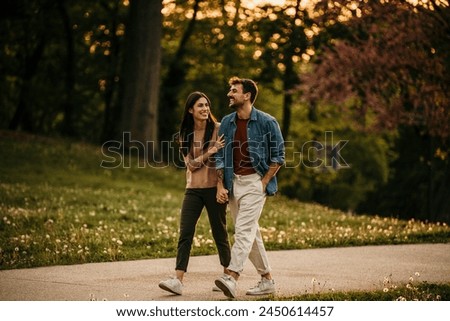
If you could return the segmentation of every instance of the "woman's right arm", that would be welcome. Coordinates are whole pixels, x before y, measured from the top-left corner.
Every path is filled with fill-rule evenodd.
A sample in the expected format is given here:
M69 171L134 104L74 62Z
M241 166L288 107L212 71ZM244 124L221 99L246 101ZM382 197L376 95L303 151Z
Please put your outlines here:
M212 145L211 143L211 145L206 152L199 156L195 158L193 158L190 153L186 156L184 156L184 161L186 165L187 168L192 172L193 172L199 169L206 164L209 158L215 154L224 146L224 139L222 134Z

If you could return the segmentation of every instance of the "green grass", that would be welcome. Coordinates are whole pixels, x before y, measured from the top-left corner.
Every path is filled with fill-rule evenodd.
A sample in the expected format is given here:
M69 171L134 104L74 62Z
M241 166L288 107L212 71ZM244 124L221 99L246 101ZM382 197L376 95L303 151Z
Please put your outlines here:
M358 291L338 292L308 293L287 297L271 297L270 300L283 301L450 301L450 284L431 284L424 282L419 283L415 282L410 282L406 284L391 285L379 290L371 291Z
M131 168L104 169L100 165L103 160L110 160L103 155L99 147L58 139L46 138L0 131L0 269L7 269L65 264L170 257L176 256L179 214L185 183L184 170L167 167L138 167L136 160ZM361 215L354 215L315 204L308 204L290 200L282 196L268 198L260 223L267 250L365 245L434 242L448 242L450 238L450 228L444 224ZM192 254L197 255L216 253L206 217L204 214L199 222Z

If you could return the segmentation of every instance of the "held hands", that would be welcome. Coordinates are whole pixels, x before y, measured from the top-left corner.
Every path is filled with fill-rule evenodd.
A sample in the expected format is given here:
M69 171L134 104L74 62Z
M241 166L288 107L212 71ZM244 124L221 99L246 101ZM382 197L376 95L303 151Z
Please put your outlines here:
M228 201L228 190L224 188L219 188L217 189L216 198L218 203L223 204L227 203Z
M209 147L208 152L208 153L213 154L217 153L217 151L224 147L225 143L224 135L222 134L214 144L213 146Z

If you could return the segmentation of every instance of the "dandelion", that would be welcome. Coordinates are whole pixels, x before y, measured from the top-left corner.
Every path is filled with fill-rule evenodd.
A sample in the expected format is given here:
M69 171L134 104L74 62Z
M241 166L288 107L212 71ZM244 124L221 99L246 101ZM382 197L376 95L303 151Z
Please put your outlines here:
M116 242L118 245L122 245L124 243L122 241L118 239Z
M316 293L316 286L317 280L314 276L311 281L312 287L312 292L315 293ZM320 283L319 284L320 286Z
M194 240L194 246L196 247L200 247L201 245L199 241L195 236L193 242Z
M415 272L415 276L420 277L420 273L419 272Z
M411 276L409 279L409 282L413 282L414 280L415 279Z

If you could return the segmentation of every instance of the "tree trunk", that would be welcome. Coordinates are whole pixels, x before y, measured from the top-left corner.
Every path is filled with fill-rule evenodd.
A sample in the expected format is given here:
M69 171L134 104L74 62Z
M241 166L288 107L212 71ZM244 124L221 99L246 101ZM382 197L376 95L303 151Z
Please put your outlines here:
M16 130L21 129L32 132L34 128L30 107L29 99L32 79L35 76L39 62L43 54L45 48L46 40L44 36L42 36L30 55L25 55L24 69L18 104L11 121L10 122L8 128L11 130Z
M160 126L159 130L160 138L166 141L171 141L172 136L177 132L177 122L175 125L174 121L173 114L178 103L178 92L180 91L180 87L185 84L185 78L188 72L189 65L185 61L186 47L193 33L197 18L197 14L199 10L199 5L202 0L196 0L193 7L193 16L188 25L181 39L175 55L171 61L169 66L168 71L163 80L161 103L160 109L161 113Z
M119 71L119 66L120 46L119 37L116 35L118 26L118 19L119 3L116 1L111 9L106 5L104 5L105 10L107 10L111 19L112 26L111 35L112 33L111 42L111 46L110 48L111 54L107 57L108 61L108 74L106 80L106 86L104 96L105 109L104 114L104 120L101 137L101 143L113 139L117 136L116 130L118 129L116 124L120 121L120 107L118 106L117 97L118 86L116 78L117 78Z
M283 107L282 132L285 139L287 139L289 134L291 119L291 111L293 103L293 88L298 84L299 80L298 76L294 68L293 60L292 59L295 53L295 48L300 44L293 43L293 40L291 39L284 53L285 57L284 62L285 66L285 70L283 78L283 84L284 94ZM295 26L295 21L300 18L300 6L301 0L297 0L295 8L295 15L292 21L292 25ZM298 32L295 28L291 33ZM293 33L292 38L297 39Z
M65 34L66 46L65 76L65 96L62 102L63 106L62 110L64 110L64 120L62 130L61 130L63 134L70 137L75 135L74 116L74 98L75 76L75 64L76 66L75 57L74 38L73 36L72 25L65 1L59 0L58 3L58 9L61 16Z
M162 18L161 14L162 6L162 1L134 0L130 2L130 14L126 32L126 46L121 83L121 113L122 117L121 128L121 139L126 149L135 148L139 149L139 156L153 161L159 155L158 136L158 97L160 81L161 51L160 45L162 29Z

